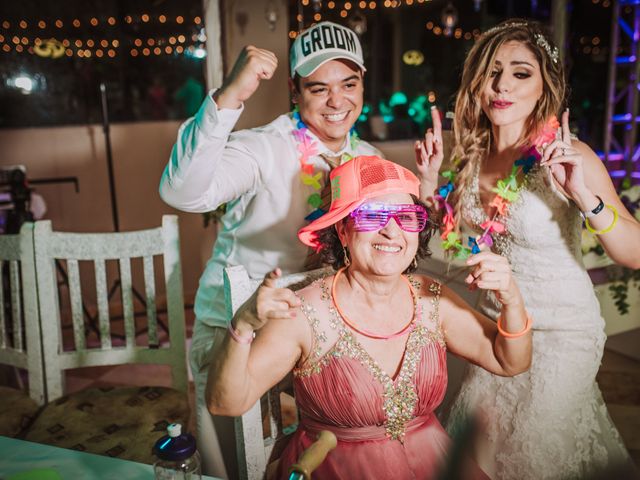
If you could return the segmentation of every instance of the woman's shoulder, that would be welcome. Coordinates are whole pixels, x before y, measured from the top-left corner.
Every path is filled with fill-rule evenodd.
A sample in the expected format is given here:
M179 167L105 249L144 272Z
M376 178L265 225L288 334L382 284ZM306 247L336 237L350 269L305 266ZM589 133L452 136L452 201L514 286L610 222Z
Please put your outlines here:
M314 304L328 299L331 286L331 282L333 278L333 275L327 275L313 281L309 284L294 291L294 293L305 302Z
M417 280L420 285L418 292L419 296L424 299L437 299L441 313L444 309L448 311L452 306L466 305L466 302L452 289L438 280L426 275L414 275L412 276Z
M423 297L427 297L440 296L442 288L442 284L438 280L423 274L412 273L408 276L411 282L419 296Z

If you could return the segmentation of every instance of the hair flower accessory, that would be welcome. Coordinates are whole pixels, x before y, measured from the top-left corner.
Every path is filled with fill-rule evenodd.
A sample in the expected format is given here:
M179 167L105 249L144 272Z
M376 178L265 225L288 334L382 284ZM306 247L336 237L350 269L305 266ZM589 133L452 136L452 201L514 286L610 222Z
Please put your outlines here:
M537 32L534 36L538 45L544 49L552 61L553 63L557 63L559 59L559 51L558 47L551 45L543 34Z
M537 45L544 49L548 56L555 65L559 60L559 50L557 46L553 46L547 39L544 34L538 31L533 36ZM500 31L512 28L518 28L518 27L531 29L532 25L525 21L519 21L517 22L508 22L497 25L485 31L483 36L487 36Z

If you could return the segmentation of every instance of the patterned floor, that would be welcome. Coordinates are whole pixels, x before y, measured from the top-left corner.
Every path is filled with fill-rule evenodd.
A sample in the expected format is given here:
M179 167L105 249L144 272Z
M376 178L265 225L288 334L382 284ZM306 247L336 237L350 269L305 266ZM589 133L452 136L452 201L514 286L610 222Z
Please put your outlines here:
M597 378L611 416L636 464L640 467L640 362L615 352L605 350L602 365ZM170 378L168 369L163 367L147 366L122 366L120 367L104 367L74 370L67 378L67 387L69 391L76 391L93 386L124 385L143 385L150 377L161 386L170 386ZM193 383L190 383L190 395L193 406ZM191 429L194 428L194 420L192 415Z
M608 407L611 416L636 464L640 467L640 360L606 349L597 379ZM114 385L123 386L146 385L151 377L155 386L170 386L170 374L168 368L159 366L143 366L133 365L129 366L87 368L70 371L67 376L67 392L72 393L89 387L110 386ZM187 316L187 336L191 335L193 316L189 310ZM190 402L194 405L193 383L190 383ZM192 415L189 427L192 432L195 428L195 419Z

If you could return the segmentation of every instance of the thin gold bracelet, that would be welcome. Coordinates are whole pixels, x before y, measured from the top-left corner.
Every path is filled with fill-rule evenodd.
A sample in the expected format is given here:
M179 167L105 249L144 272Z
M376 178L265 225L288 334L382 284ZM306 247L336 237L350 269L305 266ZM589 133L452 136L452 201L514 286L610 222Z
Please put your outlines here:
M593 234L597 235L601 235L607 233L613 229L618 222L619 216L617 209L611 205L606 204L606 207L613 212L614 216L612 223L607 227L603 229L599 230L595 230L591 225L588 218L585 219L585 226L588 231Z

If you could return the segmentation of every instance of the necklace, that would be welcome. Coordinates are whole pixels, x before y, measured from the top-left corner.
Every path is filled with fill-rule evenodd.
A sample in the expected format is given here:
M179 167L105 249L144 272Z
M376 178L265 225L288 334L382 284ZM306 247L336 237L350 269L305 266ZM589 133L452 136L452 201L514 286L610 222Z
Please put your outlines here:
M506 231L505 224L497 219L507 217L509 206L519 198L520 191L526 183L527 176L541 156L539 149L544 143L552 141L555 137L559 124L556 117L552 116L539 133L531 140L529 145L523 149L521 157L514 162L510 174L504 178L497 181L496 185L491 191L496 194L488 205L494 208L493 214L488 217L480 226L484 231L477 237L468 237L467 246L463 245L461 238L455 227L455 221L453 209L447 200L456 187L454 183L457 172L452 170L445 171L440 174L449 181L438 189L438 193L434 197L438 209L445 209L441 227L442 248L446 251L451 252L456 259L467 259L469 255L479 253L481 245L485 245L490 248L493 244L493 235L499 235ZM518 182L518 177L521 173L525 174L522 182Z
M324 215L327 211L323 208L323 202L321 192L323 188L323 172L314 170L313 164L308 161L311 156L318 155L319 151L317 142L308 133L308 128L301 118L297 108L291 114L291 118L295 123L297 128L292 133L296 141L299 154L300 172L300 177L303 185L312 187L314 191L307 198L306 203L311 206L312 210L305 218L306 221L310 222ZM349 134L349 144L352 151L355 151L360 141L360 140L353 126ZM353 158L349 153L343 153L340 158L340 164L345 163Z
M397 332L385 335L377 334L365 329L356 327L343 312L338 305L336 293L336 286L339 276L345 271L347 267L343 267L337 271L332 282L331 293L334 305L336 310L345 323L353 330L358 333L367 337L375 339L387 340L395 338L412 331L415 325L416 315L418 308L418 301L417 296L409 280L404 276L401 277L407 282L413 299L414 307L413 315L407 324L405 325L399 330Z

